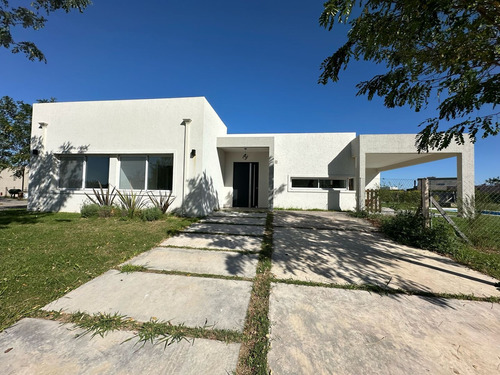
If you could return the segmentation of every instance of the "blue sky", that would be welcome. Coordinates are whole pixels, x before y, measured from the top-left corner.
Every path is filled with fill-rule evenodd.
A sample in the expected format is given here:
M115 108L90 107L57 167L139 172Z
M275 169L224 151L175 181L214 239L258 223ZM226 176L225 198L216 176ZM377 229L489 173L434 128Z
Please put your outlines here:
M359 134L394 133L416 133L420 122L434 114L432 109L416 113L407 108L386 109L379 98L369 101L364 96L356 97L355 84L382 71L382 67L366 62L356 62L342 73L340 82L324 86L317 83L321 61L339 47L346 39L347 28L341 25L329 32L319 26L318 21L323 1L292 0L284 2L270 0L238 1L200 1L146 0L139 3L131 0L111 1L94 0L94 4L83 13L55 13L49 16L46 27L38 31L15 30L15 38L33 40L47 57L48 63L31 62L21 55L14 55L0 48L1 74L0 94L30 103L40 98L55 97L59 101L104 100L205 96L228 127L229 133L334 132L355 132ZM476 183L483 182L486 178L500 175L500 136L476 142ZM426 176L456 176L455 158L387 172L382 177L411 179Z

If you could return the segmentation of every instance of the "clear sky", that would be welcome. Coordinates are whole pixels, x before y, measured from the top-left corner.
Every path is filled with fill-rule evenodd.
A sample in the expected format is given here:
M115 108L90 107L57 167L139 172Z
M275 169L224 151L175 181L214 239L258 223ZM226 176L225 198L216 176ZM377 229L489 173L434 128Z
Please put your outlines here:
M339 82L324 86L317 83L321 61L338 48L346 39L347 27L338 26L329 32L319 26L318 21L324 0L291 0L286 2L270 0L236 1L223 0L215 1L145 0L140 2L128 0L94 0L94 4L82 14L57 12L49 16L46 27L38 31L16 30L15 38L33 40L46 55L47 63L31 62L21 55L14 55L0 48L1 73L0 96L7 95L26 102L33 102L37 99L54 97L59 101L74 101L205 96L228 127L228 133L335 132L355 132L359 134L394 133L418 133L418 123L435 114L430 109L416 114L408 108L386 109L379 98L369 101L364 96L356 97L355 83L370 78L383 68L368 62L357 62L344 71ZM486 178L500 175L500 136L476 142L476 182L481 184ZM454 158L419 166L385 172L382 177L411 179L428 176L456 177L456 162Z

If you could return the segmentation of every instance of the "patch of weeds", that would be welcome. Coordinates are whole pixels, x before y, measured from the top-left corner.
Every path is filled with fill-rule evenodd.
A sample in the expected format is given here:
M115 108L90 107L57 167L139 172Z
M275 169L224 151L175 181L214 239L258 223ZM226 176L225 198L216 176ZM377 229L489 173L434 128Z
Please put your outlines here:
M149 269L144 266L128 264L122 265L119 269L121 273L144 272L147 271Z
M271 259L273 247L273 213L268 213L266 220L266 229L259 258L255 280L253 286L248 310L244 330L244 334L245 338L240 353L237 370L237 374L267 374L267 355L269 347L269 343L268 336L270 324L268 316L269 308L269 299L271 284Z
M424 220L420 214L409 211L400 211L394 216L384 218L381 223L381 228L382 232L392 239L405 245L418 247L423 249L434 250L445 254L457 245L457 240L453 229L448 225L442 222L437 222L430 228L424 228Z
M135 335L124 341L126 342L137 338L137 343L142 343L141 348L148 342L154 345L163 344L165 348L171 344L180 342L183 340L193 343L186 336L186 327L182 324L175 326L168 321L167 322L159 321L155 318L151 318L148 322L143 323Z
M91 339L97 335L103 337L109 332L121 329L126 325L130 318L116 313L112 314L106 313L98 313L91 315L82 312L71 314L69 322L74 324L79 328L84 329L83 333L77 335L77 337L81 337L91 333Z

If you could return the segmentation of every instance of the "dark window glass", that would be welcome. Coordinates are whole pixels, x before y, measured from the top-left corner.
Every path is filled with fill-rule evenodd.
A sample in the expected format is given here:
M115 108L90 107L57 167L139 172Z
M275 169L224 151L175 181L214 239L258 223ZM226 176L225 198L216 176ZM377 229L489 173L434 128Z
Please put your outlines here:
M316 179L303 179L293 178L292 181L292 187L297 188L317 188L318 186L318 180Z
M172 190L173 168L173 155L169 155L167 156L153 156L149 157L148 166L148 190Z
M85 188L99 188L99 184L104 188L108 188L109 170L109 157L99 156L88 156L86 166L86 173Z
M84 158L81 156L60 156L59 173L59 188L67 188L82 189L83 180L83 166Z
M121 189L139 189L141 190L145 188L145 177L146 157L122 157L120 160L120 181L119 185Z
M320 179L319 182L320 188L345 188L346 186L346 182L345 180L327 179Z

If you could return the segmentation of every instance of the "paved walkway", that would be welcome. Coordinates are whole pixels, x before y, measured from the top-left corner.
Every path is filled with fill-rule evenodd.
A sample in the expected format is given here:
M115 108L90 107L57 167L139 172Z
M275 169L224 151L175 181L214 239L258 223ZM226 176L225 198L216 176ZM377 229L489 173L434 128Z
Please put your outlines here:
M277 211L274 216L273 261L272 271L276 280L272 284L269 315L271 321L269 367L273 374L363 374L367 373L416 374L500 374L500 304L449 298L421 297L417 295L374 293L346 288L350 286L365 284L420 293L472 294L479 297L500 296L494 280L432 253L394 244L384 238L364 221L341 213ZM130 260L128 264L144 267L151 271L124 273L111 270L48 305L43 309L67 312L120 313L138 321L162 320L177 324L242 332L244 325L263 237L266 213L246 213L231 211L217 213L185 230L182 234L166 240L159 246ZM226 374L235 372L241 344L203 339L176 343L165 348L161 345L135 345L131 332L115 331L103 337L74 336L82 331L54 321L39 319L24 319L0 334L0 374L143 374Z
M5 197L1 197L0 200L0 210L10 209L15 208L26 208L27 206L27 200L25 199L16 199Z

